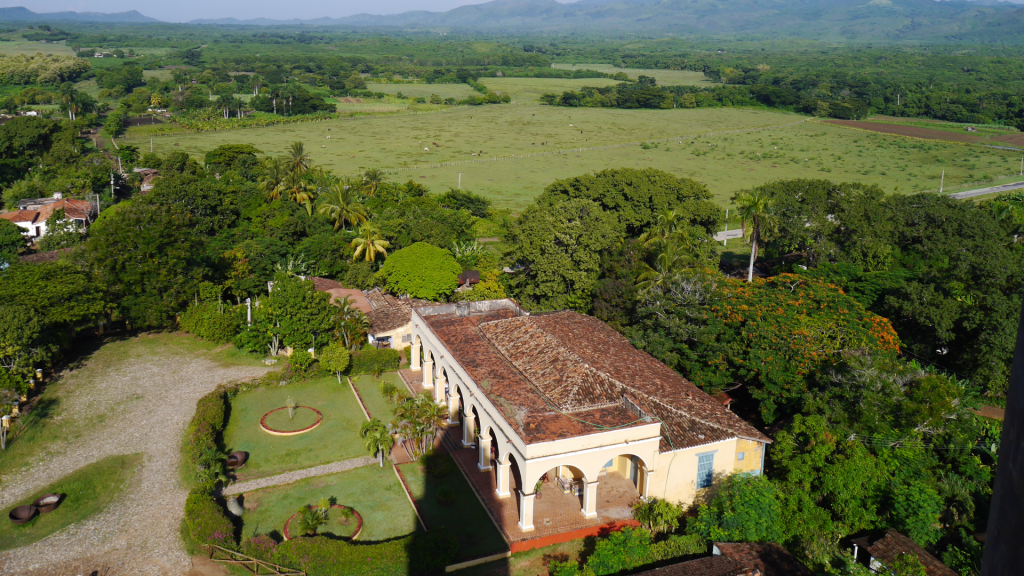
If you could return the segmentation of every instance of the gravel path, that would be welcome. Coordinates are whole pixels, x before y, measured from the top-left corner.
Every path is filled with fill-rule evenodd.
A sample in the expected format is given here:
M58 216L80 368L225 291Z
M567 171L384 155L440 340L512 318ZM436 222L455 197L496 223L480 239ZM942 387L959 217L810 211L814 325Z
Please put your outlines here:
M194 413L197 400L223 382L258 377L270 368L254 366L225 366L209 358L208 354L174 345L175 335L141 336L130 341L105 345L82 368L63 377L70 379L64 391L61 414L54 420L73 423L103 415L104 421L70 441L56 443L28 469L5 474L0 492L0 507L9 507L46 485L87 464L113 454L144 453L144 461L127 491L106 511L31 545L0 553L0 574L13 575L88 574L94 570L107 576L178 575L187 573L191 564L178 535L187 491L179 482L180 445L184 429ZM141 347L138 339L157 338ZM123 347L115 353L107 347Z
M377 463L377 459L370 457L362 457L313 467L239 483L233 484L222 492L225 496L249 492L273 486L291 483L303 479L341 472Z

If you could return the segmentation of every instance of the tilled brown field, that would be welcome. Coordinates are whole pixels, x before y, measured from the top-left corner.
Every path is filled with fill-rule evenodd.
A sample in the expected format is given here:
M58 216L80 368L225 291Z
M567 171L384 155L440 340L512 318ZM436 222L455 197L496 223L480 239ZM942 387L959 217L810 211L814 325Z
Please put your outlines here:
M875 132L905 136L924 139L969 143L978 143L992 140L1003 142L1002 138L1012 137L1016 138L1024 135L1003 136L996 139L989 139L982 136L966 133L960 133L942 130L900 125L884 124L864 121L842 120L825 120L824 123L861 129Z

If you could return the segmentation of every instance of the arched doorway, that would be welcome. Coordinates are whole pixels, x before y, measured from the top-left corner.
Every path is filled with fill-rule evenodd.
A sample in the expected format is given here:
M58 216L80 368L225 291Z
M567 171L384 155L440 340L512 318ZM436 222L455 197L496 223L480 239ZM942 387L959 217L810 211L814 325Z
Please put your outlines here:
M628 519L632 517L632 504L639 498L646 495L648 480L648 467L642 458L634 454L621 454L611 458L602 466L597 479L600 486L600 497L595 500L595 512L611 519Z

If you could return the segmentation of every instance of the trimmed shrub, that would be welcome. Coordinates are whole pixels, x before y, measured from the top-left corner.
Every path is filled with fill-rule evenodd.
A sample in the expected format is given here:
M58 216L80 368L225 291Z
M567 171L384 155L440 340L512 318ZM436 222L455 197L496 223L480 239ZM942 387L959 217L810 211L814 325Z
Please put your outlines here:
M397 370L400 364L400 351L392 349L374 349L370 348L359 351L352 354L349 372L349 375L370 374L379 374L385 372Z
M448 250L436 247L424 242L417 242L407 247L396 251L387 258L377 274L377 279L390 292L435 301L444 301L454 292L458 285L457 277L462 272L462 268Z
M202 459L204 455L218 449L217 440L225 424L225 393L223 389L219 388L200 399L197 403L196 411L187 429L187 437L186 454L191 471L194 471L203 464Z
M211 485L206 484L193 489L188 495L185 505L185 519L189 534L196 544L205 545L213 544L232 549L238 545L234 535L235 531L234 525L214 498Z
M295 370L299 372L304 372L312 366L314 362L313 356L307 350L295 350L289 358L289 365Z
M270 537L266 535L258 535L243 542L240 551L244 554L252 557L261 558L272 558L276 553L278 543Z
M708 547L707 541L698 535L688 535L684 536L674 535L665 540L652 544L650 548L650 555L645 563L650 563L693 555L706 554Z
M232 342L243 329L243 322L238 310L217 302L205 302L191 305L185 312L180 315L179 323L182 329L201 338L218 344Z

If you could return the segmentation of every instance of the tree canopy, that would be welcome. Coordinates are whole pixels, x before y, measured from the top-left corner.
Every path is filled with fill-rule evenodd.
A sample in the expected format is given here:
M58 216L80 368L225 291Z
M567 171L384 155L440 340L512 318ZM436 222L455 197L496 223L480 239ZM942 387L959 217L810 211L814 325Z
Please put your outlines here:
M451 297L458 285L458 275L462 272L462 268L448 250L422 242L417 242L390 255L377 273L377 278L390 293L435 301L444 301Z

